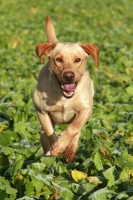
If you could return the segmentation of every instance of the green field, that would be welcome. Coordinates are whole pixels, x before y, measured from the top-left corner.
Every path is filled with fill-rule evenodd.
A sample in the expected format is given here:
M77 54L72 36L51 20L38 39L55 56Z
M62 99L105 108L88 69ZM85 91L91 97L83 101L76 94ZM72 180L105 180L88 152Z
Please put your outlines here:
M89 0L72 0L56 1L48 0L28 0L0 0L0 200L60 200L133 200L133 0ZM99 61L100 63L99 68L95 66L92 58L88 58L88 69L93 80L95 88L94 104L93 115L89 121L82 130L75 162L71 164L67 164L63 159L62 155L56 158L50 157L44 157L40 143L39 137L40 125L36 115L32 99L32 95L37 82L39 72L42 67L35 53L35 47L38 42L47 42L45 31L45 18L48 14L51 18L54 25L58 40L62 42L68 41L72 42L93 43L99 47L100 53ZM61 133L67 125L56 125L56 134Z

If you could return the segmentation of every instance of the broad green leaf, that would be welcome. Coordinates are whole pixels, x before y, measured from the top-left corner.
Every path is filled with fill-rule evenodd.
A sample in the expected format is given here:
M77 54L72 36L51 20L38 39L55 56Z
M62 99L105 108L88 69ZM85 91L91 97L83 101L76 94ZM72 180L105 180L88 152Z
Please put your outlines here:
M0 195L1 199L3 199L4 200L7 196L7 194L5 190L0 190Z
M129 169L125 168L121 171L119 178L122 179L128 179L128 170Z
M9 147L4 147L3 149L2 147L2 151L5 155L9 155L14 153L14 152L13 148Z
M126 90L129 95L133 95L133 85L132 85L128 87L127 86Z
M35 156L36 158L42 156L43 154L43 148L41 146L36 153Z
M64 185L62 186L69 189L70 187L69 180L66 179L66 178L59 175L60 176L58 176L54 179L55 183L56 183L61 186Z
M51 157L42 157L41 160L41 162L47 165L48 166L57 166L56 159L57 158Z
M17 190L7 185L6 188L6 193L9 194L16 194L17 192Z
M39 171L43 171L46 167L46 165L42 163L34 163L29 166L27 167L33 169L34 171L34 169Z
M32 183L36 191L36 193L40 193L44 185L44 183L36 178L35 176L30 177L32 178Z
M114 174L115 170L115 167L112 167L108 169L104 172L103 173L104 177L108 180L108 184L107 184L110 188L113 184L114 186L115 178L115 174L114 176L115 172Z
M67 169L66 165L64 163L60 162L58 162L57 168L58 172L60 175L64 173L67 173L68 172Z
M4 185L9 185L9 184L8 180L4 177L0 176L0 183ZM1 186L2 186L2 185L1 184Z
M20 154L24 155L27 159L28 158L33 155L33 152L30 151L30 147L31 149L30 144L28 149L28 146L25 148L24 149L23 144L22 142L22 147L17 149L17 153ZM26 140L26 142L27 142L27 141ZM35 150L35 149L34 148L34 150Z
M56 191L54 189L54 191L49 188L49 187L45 185L44 184L43 189L41 193L41 194L44 198L45 199L50 199L48 198L52 197L52 194L53 196ZM38 195L37 194L37 196L38 196Z
M123 194L119 194L116 198L115 200L119 200L126 199L129 197L128 194L122 193Z
M61 186L63 185L58 185L58 184L52 181L51 182L54 187L55 189L56 187L56 191L61 191L59 193L63 194L60 196L64 196L64 194L70 194L70 195L69 199L72 195L73 197L71 190L65 187L63 186L65 185ZM84 188L80 189L82 188L79 189L81 190ZM67 196L66 199L68 198Z
M5 190L6 189L6 185L0 184L0 190Z
M72 183L72 191L77 194L83 194L85 192L85 188L81 185L80 184Z
M51 180L46 180L48 179L44 178L39 174L36 176L35 177L43 183L53 191L54 189L53 184L52 186Z
M11 131L2 131L4 132L0 133L0 146L7 146L11 144L13 140L19 139L18 138L18 136L15 132Z
M88 170L88 168L91 168L92 163L92 159L90 158L88 158L84 160L82 164L83 165L80 165L79 169L83 170L87 170L86 169Z
M112 126L110 125L109 121L105 120L102 120L102 123L105 128L110 131L112 130Z
M69 190L65 189L67 190L62 191L61 197L63 198L61 199L68 200L73 199L74 195L75 196L72 192L73 191Z
M97 151L94 156L94 163L98 171L103 170L102 159L102 157L99 151Z
M24 175L28 174L30 170L28 169L20 169L20 173L23 175Z
M14 126L14 130L17 131L25 131L27 129L27 125L25 123L19 122L20 123L15 123Z
M16 154L16 158L13 170L13 172L12 176L15 176L17 173L21 168L24 162L25 158L26 157L20 154Z
M85 182L87 183L83 183L82 185L86 191L86 192L90 192L94 190L97 186L96 184Z
M7 124L0 122L0 133L5 129L8 127ZM0 121L1 121L1 120L0 119Z
M26 191L25 190L25 195L30 196L34 196L34 187L32 182L28 182L30 183L27 183L25 187Z
M3 177L0 176L0 196L1 194L0 198L3 199L1 198L5 199L3 198L7 199L4 197L10 196L10 200L15 200L16 198L17 190L10 186L8 181Z
M128 200L133 200L133 196L132 196L128 198L126 199Z
M26 196L21 197L23 198L19 198L16 200L34 200L36 199Z
M92 194L92 195L89 196L88 200L94 200L92 199L97 200L107 200L109 195L110 199L111 199L111 196L112 198L115 194L116 193L112 191L107 189L108 188L102 188L104 189L100 189Z
M133 156L126 151L123 151L120 157L118 157L117 162L117 163L119 166L119 167L123 168L128 167L126 168L132 169L133 167Z

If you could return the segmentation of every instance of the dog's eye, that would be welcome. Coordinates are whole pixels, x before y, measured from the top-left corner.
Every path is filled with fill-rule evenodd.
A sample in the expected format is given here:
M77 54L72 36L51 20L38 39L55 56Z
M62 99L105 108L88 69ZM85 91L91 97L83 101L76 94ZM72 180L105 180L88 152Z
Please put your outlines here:
M56 61L58 62L62 62L62 58L57 58Z
M75 63L77 63L81 61L81 59L80 58L76 58L75 61Z

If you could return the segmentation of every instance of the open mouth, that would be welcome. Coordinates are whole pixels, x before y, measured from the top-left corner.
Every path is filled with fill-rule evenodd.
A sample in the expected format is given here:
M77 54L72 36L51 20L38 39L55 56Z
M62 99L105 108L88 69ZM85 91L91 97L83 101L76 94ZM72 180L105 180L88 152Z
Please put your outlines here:
M78 83L64 83L66 84L61 84L61 86L63 93L64 97L69 98L71 98L74 94L77 84Z

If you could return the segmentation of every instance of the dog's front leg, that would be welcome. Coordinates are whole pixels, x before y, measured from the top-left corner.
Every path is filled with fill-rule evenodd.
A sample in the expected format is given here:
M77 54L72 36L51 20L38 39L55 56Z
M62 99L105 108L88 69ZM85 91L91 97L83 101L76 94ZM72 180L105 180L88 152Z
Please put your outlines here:
M45 155L50 155L50 152L52 144L56 141L56 136L54 132L54 123L51 119L47 113L41 113L41 112L37 110L38 111L36 111L42 128L40 135L40 138L41 142Z
M85 108L81 110L80 110L77 115L77 116L74 120L68 127L65 131L62 132L60 137L58 139L52 146L51 155L56 156L57 156L66 150L66 149L70 144L74 137L76 137L79 133L84 124L86 123L91 116L92 114L92 110L88 109L89 108Z
M78 142L80 133L78 133L73 139L70 144L66 151L64 153L64 157L66 161L66 162L71 163L74 161L77 148L78 148Z

